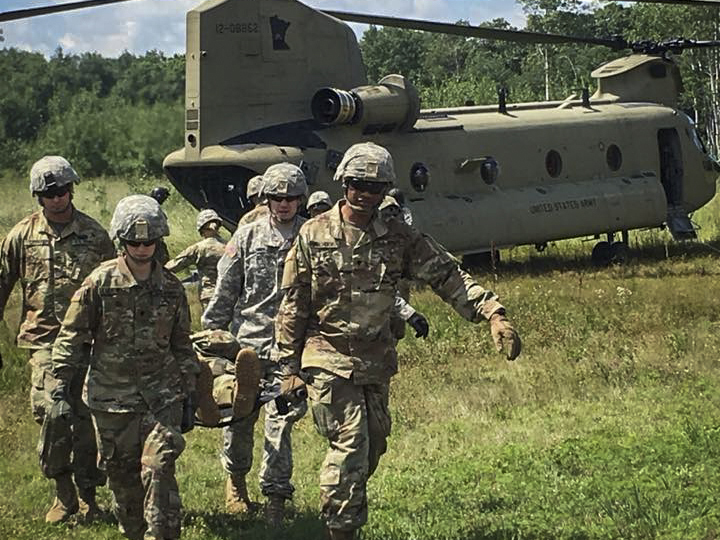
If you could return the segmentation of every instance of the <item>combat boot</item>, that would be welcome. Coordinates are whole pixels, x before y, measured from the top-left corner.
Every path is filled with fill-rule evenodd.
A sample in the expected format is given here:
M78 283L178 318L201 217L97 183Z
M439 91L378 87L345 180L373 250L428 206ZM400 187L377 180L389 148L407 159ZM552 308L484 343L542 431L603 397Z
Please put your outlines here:
M278 495L269 495L265 508L265 519L268 525L274 528L278 528L282 527L283 522L285 515L285 498Z
M328 527L326 530L327 532L327 540L355 540L355 530L347 530L333 529Z
M85 521L90 522L103 517L103 512L96 501L96 489L94 486L87 488L78 488L79 504L79 509L85 520Z
M235 364L235 395L233 401L233 416L236 418L243 418L249 416L254 410L258 395L261 376L261 364L257 354L252 348L243 348L237 353Z
M226 485L226 508L229 513L238 514L248 514L255 513L258 508L257 504L250 501L244 476L241 477L232 475L228 477Z
M77 513L79 509L79 503L75 487L70 472L55 478L56 486L56 495L53 505L47 513L45 518L47 522L53 524L65 522L73 515Z
M200 366L200 372L197 378L197 383L196 388L198 400L196 413L198 418L207 427L217 426L220 420L220 410L213 396L213 379L212 372L209 365L204 362L199 362Z

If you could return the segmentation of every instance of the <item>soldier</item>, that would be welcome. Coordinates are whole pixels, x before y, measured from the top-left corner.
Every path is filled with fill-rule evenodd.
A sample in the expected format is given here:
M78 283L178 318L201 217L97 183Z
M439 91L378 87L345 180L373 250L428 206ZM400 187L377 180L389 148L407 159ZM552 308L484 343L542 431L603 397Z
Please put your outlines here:
M31 381L30 400L33 417L37 423L42 425L50 406L51 376L51 349L72 296L83 280L100 262L114 257L115 249L107 233L99 223L77 209L72 202L74 185L80 178L67 160L58 156L45 156L33 165L30 172L30 190L42 208L16 224L0 244L0 318L16 281L21 281L23 300L17 346L30 350ZM84 511L91 516L99 510L94 499L96 487L105 483L104 475L96 468L97 451L90 413L80 399L85 369L78 369L76 376L69 384L68 399L74 411L72 461L69 454L59 457L57 451L49 463L41 455L41 467L46 476L56 481L56 497L45 520L52 523L65 521L79 509L77 486ZM51 446L58 441L44 441Z
M170 259L168 248L164 240L160 239L155 248L155 258L161 265L165 265ZM169 197L171 192L165 187L162 186L158 186L152 189L149 196L156 200L161 207Z
M426 338L429 333L429 324L425 316L417 311L408 302L410 290L409 281L401 280L393 311L391 315L391 328L397 342L405 336L405 322L415 330L415 338ZM329 210L332 206L332 201L327 193L323 191L317 191L310 195L307 206L311 217L315 217ZM401 208L397 201L390 196L386 196L380 206L379 211L383 220L396 219L402 219Z
M403 275L426 282L464 317L473 322L488 320L497 349L508 348L508 359L514 359L520 352L520 340L505 316L505 310L492 292L484 289L458 267L457 262L437 244L400 220L383 221L376 210L395 178L392 158L387 150L370 142L353 145L346 153L336 171L335 180L343 182L345 197L330 210L303 226L287 258L283 280L283 298L276 321L277 360L283 375L281 387L288 395L305 383L299 376L303 368L315 425L330 444L320 475L323 514L331 540L355 539L355 533L367 520L366 485L385 451L391 423L388 407L389 380L398 368L389 321L399 281Z
M174 274L193 265L197 268L200 281L200 301L204 312L214 291L217 278L217 264L223 254L225 245L219 233L219 229L221 225L221 218L213 209L206 209L199 212L196 222L196 228L203 239L187 248L164 266Z
M202 318L203 328L226 330L234 318L238 319L233 326L238 326L237 336L240 346L253 348L267 369L274 344L274 321L281 298L279 293L285 258L300 227L306 220L296 213L307 195L307 187L304 175L299 167L286 163L270 166L264 176L263 194L268 198L270 215L237 229L229 243L218 267L218 281L215 292ZM292 497L294 489L290 481L292 472L291 427L306 411L306 403L296 404L286 416L280 416L273 402L265 406L265 437L263 459L260 469L261 492L267 497L266 516L271 525L280 525L284 516L285 500ZM225 429L222 463L229 476L226 487L226 501L229 511L245 512L251 509L245 479L252 463L253 427L260 413L256 412ZM266 372L266 379L272 379L275 374Z
M158 202L158 204L163 205L165 201L170 197L170 191L165 187L161 186L157 186L150 191L150 196Z
M248 182L246 196L254 207L244 215L238 223L238 227L251 223L261 218L268 216L269 210L263 188L264 181L263 176L259 175L254 177Z
M332 200L326 191L316 191L309 196L307 204L307 209L310 217L312 218L323 213L332 207Z
M169 233L166 217L155 200L145 195L131 195L118 202L111 223L111 235L119 240L122 252L120 256L97 267L74 294L53 349L53 373L57 381L53 409L67 399L69 386L84 362L81 354L87 344L93 344L83 396L91 412L97 431L101 465L107 473L114 500L113 508L121 530L130 539L179 539L181 505L175 474L175 461L186 446L181 431L184 400L194 393L199 367L189 339L190 328L189 309L182 285L173 274L161 267L153 258L157 241Z
M413 219L411 211L407 205L404 194L399 188L395 187L388 190L388 196L394 199L397 203L400 210L400 214L403 220L409 225L413 226Z

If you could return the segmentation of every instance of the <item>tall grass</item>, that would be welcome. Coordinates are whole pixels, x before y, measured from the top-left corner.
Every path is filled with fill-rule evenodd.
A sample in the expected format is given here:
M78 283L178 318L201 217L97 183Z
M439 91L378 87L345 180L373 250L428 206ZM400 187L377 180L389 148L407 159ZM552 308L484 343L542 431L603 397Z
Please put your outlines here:
M400 343L400 371L391 385L392 434L388 450L369 486L370 519L362 538L375 540L582 539L716 539L720 528L720 332L717 199L696 215L703 244L671 244L665 232L637 233L631 240L633 259L624 266L596 269L588 262L591 245L578 240L553 243L543 255L526 248L504 251L502 264L493 272L477 275L479 281L498 293L523 338L524 350L518 361L508 362L494 352L486 325L467 324L427 289L414 290L411 302L431 320L431 334L425 341L408 337ZM224 513L223 475L218 458L220 431L196 428L188 437L188 448L179 461L178 475L185 506L184 539L319 539L322 527L316 516L319 503L318 471L326 446L306 417L295 427L295 515L281 533L268 530L259 518L240 518ZM41 519L51 499L51 484L40 475L34 450L38 429L30 419L27 403L28 375L23 354L13 349L10 330L0 327L0 348L8 361L0 376L0 538L121 538L110 523L49 528ZM81 184L76 196L77 205L107 224L113 204L130 190L149 191L155 181L98 179ZM174 235L169 242L171 253L195 240L194 211L175 195L166 204ZM18 204L0 203L3 231L34 206L30 197ZM13 296L5 320L17 318L18 295ZM259 498L254 469L249 478L253 497ZM106 504L110 494L103 488L101 496ZM193 300L194 320L199 309Z

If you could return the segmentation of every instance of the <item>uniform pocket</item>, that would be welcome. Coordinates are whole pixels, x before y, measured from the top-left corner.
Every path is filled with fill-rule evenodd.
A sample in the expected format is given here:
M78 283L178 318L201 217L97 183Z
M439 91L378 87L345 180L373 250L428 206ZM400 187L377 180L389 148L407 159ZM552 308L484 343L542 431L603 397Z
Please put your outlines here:
M335 465L328 465L320 472L320 482L319 482L321 486L335 486L339 485L341 476L339 467Z
M107 341L121 338L132 332L132 322L134 318L131 301L128 290L116 288L100 288L99 293L101 298L102 308L102 325Z

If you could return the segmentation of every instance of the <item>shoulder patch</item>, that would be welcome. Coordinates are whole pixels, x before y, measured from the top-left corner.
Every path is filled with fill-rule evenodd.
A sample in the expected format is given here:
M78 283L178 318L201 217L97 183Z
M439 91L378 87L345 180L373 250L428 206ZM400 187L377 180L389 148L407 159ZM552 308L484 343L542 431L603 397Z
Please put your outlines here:
M235 257L237 254L238 249L235 241L230 241L225 245L224 252L228 257Z

